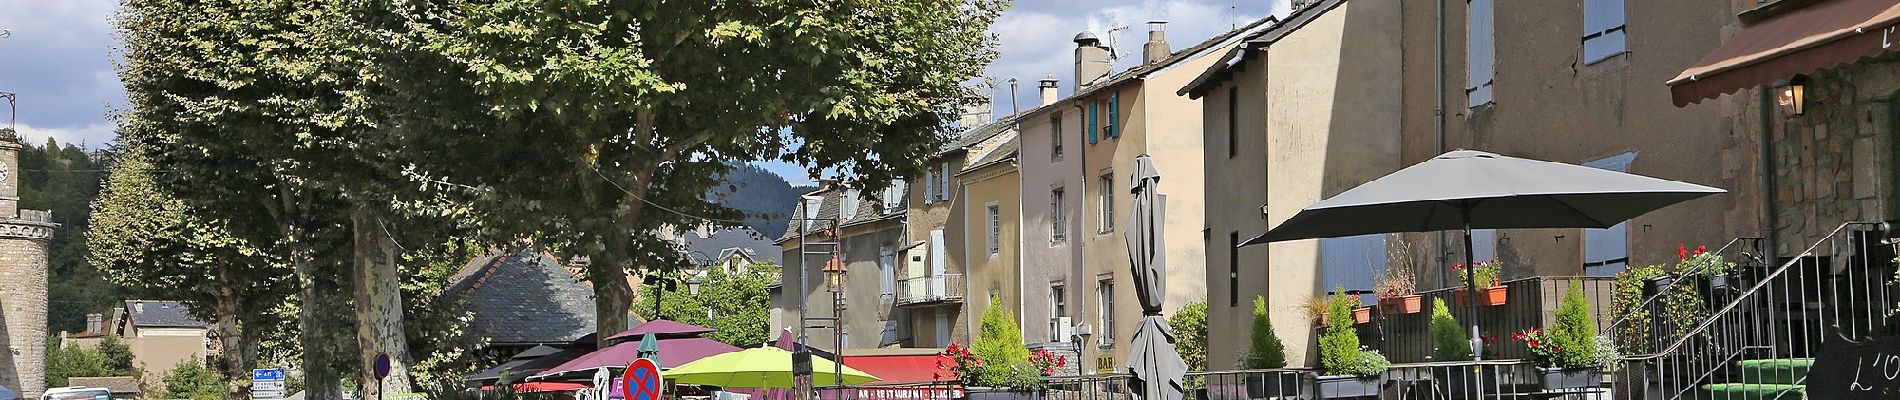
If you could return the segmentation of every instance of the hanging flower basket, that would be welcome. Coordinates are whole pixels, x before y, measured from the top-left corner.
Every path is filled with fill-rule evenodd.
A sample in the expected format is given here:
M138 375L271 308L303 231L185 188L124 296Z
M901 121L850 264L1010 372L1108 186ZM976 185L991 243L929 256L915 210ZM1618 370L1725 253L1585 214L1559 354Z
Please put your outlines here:
M1379 306L1381 313L1391 315L1420 313L1422 310L1422 295L1411 295L1399 296L1395 298L1384 298L1380 299Z
M1371 322L1372 308L1368 306L1366 307L1361 307L1353 309L1353 316L1356 324L1367 324Z
M1491 287L1478 289L1477 292L1478 301L1483 305L1488 306L1498 306L1507 304L1508 296L1508 287L1500 285ZM1453 294L1459 306L1467 306L1471 304L1472 290L1454 290Z

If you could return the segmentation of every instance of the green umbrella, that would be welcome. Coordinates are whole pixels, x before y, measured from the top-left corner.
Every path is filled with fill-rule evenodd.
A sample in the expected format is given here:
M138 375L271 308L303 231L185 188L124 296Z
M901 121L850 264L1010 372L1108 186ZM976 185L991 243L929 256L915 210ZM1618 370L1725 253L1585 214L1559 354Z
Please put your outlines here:
M662 372L662 377L683 384L694 384L733 388L792 388L793 384L791 353L782 349L771 347L762 347L715 355L687 363ZM834 386L833 361L813 357L813 386ZM861 384L880 380L872 375L846 366L842 368L844 383L850 385Z
M637 349L637 353L640 358L648 358L652 359L656 366L660 365L659 348L655 339L655 335L651 333L645 333L642 338L640 344Z

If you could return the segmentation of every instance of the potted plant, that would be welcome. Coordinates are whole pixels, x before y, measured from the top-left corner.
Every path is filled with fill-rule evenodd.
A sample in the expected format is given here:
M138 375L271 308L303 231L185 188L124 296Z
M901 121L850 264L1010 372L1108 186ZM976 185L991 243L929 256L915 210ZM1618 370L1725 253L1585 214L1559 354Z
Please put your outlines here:
M1597 344L1596 329L1579 283L1573 281L1555 313L1556 321L1549 332L1535 327L1515 333L1512 338L1523 342L1533 355L1541 373L1541 382L1546 391L1595 387L1600 385L1603 365L1597 354Z
M1277 336L1269 318L1263 296L1256 296L1248 350L1241 362L1240 368L1251 370L1280 369L1286 366L1284 345ZM1257 371L1246 374L1246 382L1249 398L1282 397L1297 392L1297 376L1283 371Z
M1376 280L1374 290L1379 300L1378 306L1381 312L1389 315L1418 313L1422 311L1422 296L1415 293L1416 289L1415 275L1408 268L1390 267Z
M1307 317L1312 321L1315 327L1321 327L1326 326L1328 318L1329 302L1329 296L1309 296L1303 304L1303 310Z
M1358 307L1354 307L1352 311L1353 319L1355 324L1367 324L1371 322L1372 306L1360 306Z
M1505 305L1508 298L1508 288L1502 284L1498 278L1501 270L1501 263L1496 260L1477 262L1474 266L1468 267L1463 264L1452 265L1452 269L1458 273L1460 282L1465 282L1470 285L1465 290L1453 291L1461 307L1469 304L1471 296L1477 296L1482 304L1489 306Z
M1438 362L1464 362L1474 360L1466 327L1459 324L1451 314L1449 308L1443 299L1435 299L1429 327L1435 347L1431 361ZM1473 368L1432 368L1439 385L1443 388L1454 398L1468 398L1467 394L1477 394L1489 392L1485 389L1497 388L1497 374L1494 366L1473 366Z
M1052 357L1045 351L1040 359L1033 357L1024 344L1013 316L993 303L983 313L977 337L972 346L966 348L952 344L940 356L939 365L951 372L964 386L965 400L1038 400L1042 398L1042 376L1054 372L1054 368L1066 362L1062 357Z
M1333 399L1377 396L1384 381L1384 373L1389 364L1385 357L1378 352L1361 347L1356 331L1347 320L1354 304L1342 288L1336 291L1329 303L1329 322L1320 338L1321 362L1326 374L1315 377L1321 399Z
M1726 260L1718 254L1706 252L1706 246L1699 246L1692 252L1683 245L1679 245L1679 255L1681 259L1678 270L1685 270L1693 268L1699 268L1708 281L1709 292L1712 294L1724 291L1739 283L1739 279L1733 276L1736 270L1736 264Z

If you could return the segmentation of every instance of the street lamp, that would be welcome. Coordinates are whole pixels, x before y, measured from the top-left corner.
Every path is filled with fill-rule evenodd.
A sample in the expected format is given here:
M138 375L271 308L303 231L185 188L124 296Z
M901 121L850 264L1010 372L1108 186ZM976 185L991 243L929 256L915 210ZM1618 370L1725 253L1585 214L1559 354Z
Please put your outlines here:
M1805 87L1806 77L1802 75L1795 76L1775 87L1777 105L1784 117L1795 117L1803 114L1805 105Z
M833 399L842 399L842 389L844 385L842 381L843 349L846 330L842 320L845 298L846 280L846 267L835 252L826 263L822 271L833 298L832 326L834 334L834 356L838 358L834 360L833 391Z
M838 257L834 256L827 261L822 271L825 277L828 288L835 293L843 293L846 282L846 269L844 265Z

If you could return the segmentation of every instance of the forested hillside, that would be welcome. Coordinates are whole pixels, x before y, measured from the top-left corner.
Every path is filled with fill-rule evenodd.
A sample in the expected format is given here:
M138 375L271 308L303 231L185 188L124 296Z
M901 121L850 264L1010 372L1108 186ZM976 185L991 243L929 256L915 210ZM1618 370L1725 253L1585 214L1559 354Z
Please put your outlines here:
M757 166L748 164L737 166L724 177L729 186L715 189L711 196L725 196L719 200L724 205L746 213L749 227L771 238L777 238L782 234L799 196L815 188L807 186L794 187L778 175Z

